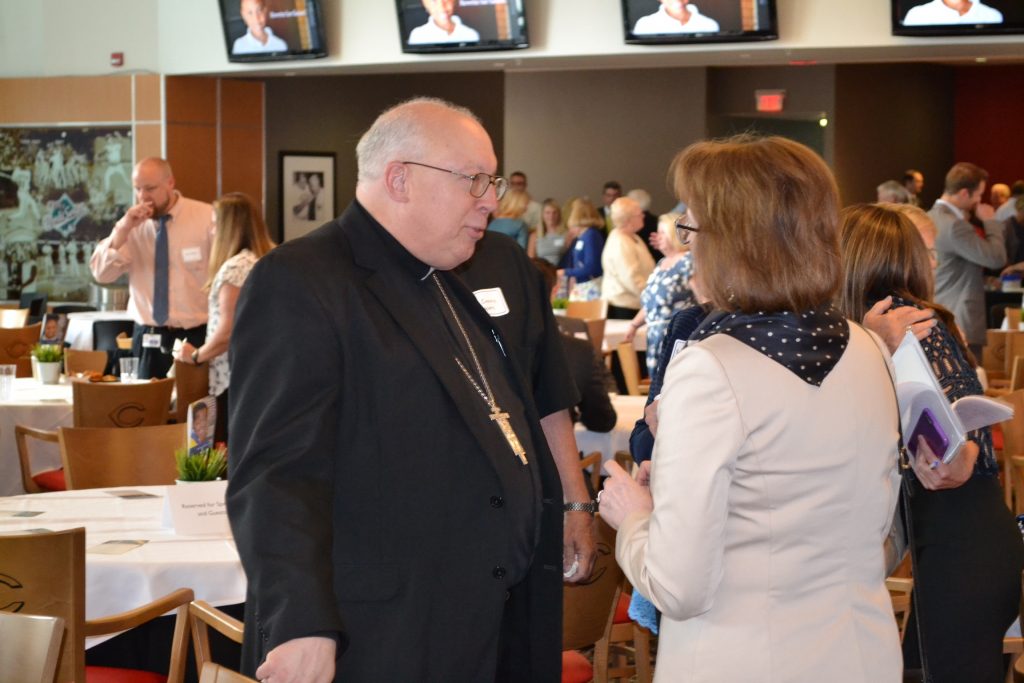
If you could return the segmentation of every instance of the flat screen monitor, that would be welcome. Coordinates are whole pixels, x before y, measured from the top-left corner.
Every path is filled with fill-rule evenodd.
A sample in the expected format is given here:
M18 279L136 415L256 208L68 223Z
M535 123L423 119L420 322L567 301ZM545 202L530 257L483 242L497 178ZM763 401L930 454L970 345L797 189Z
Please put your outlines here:
M695 2L684 0L622 0L622 12L626 42L632 44L679 44L713 42L733 42L778 39L775 0L699 0Z
M529 46L526 17L523 0L396 0L402 49L408 53L426 53L521 49Z
M1018 34L1024 33L1024 0L892 0L892 34L906 36L940 36Z
M320 9L321 0L219 0L228 58L232 62L249 62L320 58L327 55L326 44Z

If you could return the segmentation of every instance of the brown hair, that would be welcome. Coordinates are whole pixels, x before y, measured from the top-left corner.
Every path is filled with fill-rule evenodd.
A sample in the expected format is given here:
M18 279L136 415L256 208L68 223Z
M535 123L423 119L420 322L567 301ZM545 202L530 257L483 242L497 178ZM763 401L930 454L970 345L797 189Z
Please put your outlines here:
M840 215L840 239L844 280L837 303L845 316L860 322L871 305L889 295L898 296L920 306L932 309L953 335L961 349L966 353L967 349L959 334L952 313L932 301L934 295L932 271L926 246L917 229L907 215L900 211L877 205L859 204L845 208Z
M543 201L541 209L541 219L538 225L536 226L537 234L541 236L548 234L547 227L544 218L544 210L550 207L558 211L558 223L554 232L558 234L564 233L566 228L562 210L558 203L554 199L548 198Z
M209 262L209 279L204 286L208 291L217 273L224 262L244 249L249 249L259 259L274 247L260 212L250 198L243 193L233 192L226 194L215 200L213 205L216 219L216 231L213 241Z
M581 227L594 227L603 226L604 222L592 203L587 198L576 198L573 202L565 225L572 227L576 226Z
M528 194L524 191L513 189L509 189L499 202L494 215L499 218L511 218L518 219L522 217L528 207L530 199Z
M703 288L711 302L720 309L749 312L786 310L805 311L831 302L840 284L840 262L838 246L838 192L833 176L824 161L807 147L784 138L742 135L724 140L695 143L676 155L670 171L678 197L687 204L700 232L692 248L695 266L700 269Z
M965 162L958 162L946 173L944 192L951 195L965 189L972 193L977 189L980 184L988 179L988 172L973 163Z

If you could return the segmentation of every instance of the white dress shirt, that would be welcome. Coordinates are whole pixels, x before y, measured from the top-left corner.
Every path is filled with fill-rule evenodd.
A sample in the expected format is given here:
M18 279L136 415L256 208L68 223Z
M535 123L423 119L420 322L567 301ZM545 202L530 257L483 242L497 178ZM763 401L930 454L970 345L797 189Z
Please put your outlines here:
M456 26L450 35L430 19L423 25L412 30L409 36L408 45L466 42L477 42L481 39L477 31L463 24L461 19L457 16L452 16L451 20Z
M906 26L917 26L963 24L1002 23L1004 19L1002 13L975 0L968 11L962 15L956 10L951 8L944 4L943 0L931 0L933 1L912 8L908 11L902 23Z
M688 4L687 9L690 13L690 18L685 24L670 16L662 5L657 12L638 19L634 27L633 34L638 35L670 34L677 33L712 33L721 31L717 21L701 14L697 6L693 4Z
M170 219L167 223L168 239L169 314L165 326L187 329L207 323L207 295L202 288L208 278L208 265L213 235L212 205L185 198L175 191L176 200L169 212ZM97 243L90 262L90 270L98 283L111 283L126 272L129 278L130 296L127 309L137 323L152 326L156 324L152 316L157 220L149 219L132 230L119 249L111 248L111 236ZM125 222L123 217L115 226L115 231Z
M275 35L272 29L268 26L263 29L268 34L268 40L265 44L258 40L249 30L242 36L235 40L232 50L232 54L236 55L257 53L284 52L288 51L288 47L285 41Z

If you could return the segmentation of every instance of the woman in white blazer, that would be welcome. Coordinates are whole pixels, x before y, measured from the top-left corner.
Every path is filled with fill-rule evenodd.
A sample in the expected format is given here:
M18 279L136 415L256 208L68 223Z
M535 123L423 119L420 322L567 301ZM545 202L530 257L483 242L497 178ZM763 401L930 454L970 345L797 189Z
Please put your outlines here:
M808 148L784 138L743 138L694 144L672 162L676 191L689 208L677 228L691 240L695 267L716 309L670 362L657 410L657 429L652 465L635 482L611 464L612 475L600 497L600 514L618 530L616 556L631 583L662 612L655 681L720 682L897 682L901 677L900 644L884 579L883 544L897 499L897 410L887 366L888 354L872 334L842 317L831 305L841 279L838 245L838 192L825 162Z

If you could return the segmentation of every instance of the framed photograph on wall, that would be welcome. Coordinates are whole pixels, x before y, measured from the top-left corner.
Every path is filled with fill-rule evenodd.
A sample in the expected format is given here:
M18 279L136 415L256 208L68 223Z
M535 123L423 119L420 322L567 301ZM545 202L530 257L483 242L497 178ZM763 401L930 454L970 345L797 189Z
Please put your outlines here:
M281 224L283 229L283 239L287 240L302 236L336 217L335 208L335 170L336 154L328 152L300 152L282 151L279 156Z

